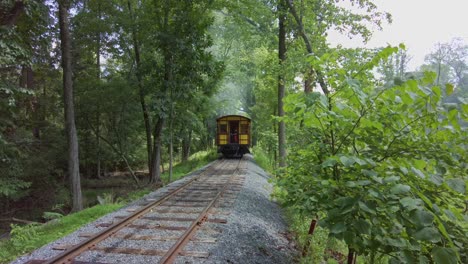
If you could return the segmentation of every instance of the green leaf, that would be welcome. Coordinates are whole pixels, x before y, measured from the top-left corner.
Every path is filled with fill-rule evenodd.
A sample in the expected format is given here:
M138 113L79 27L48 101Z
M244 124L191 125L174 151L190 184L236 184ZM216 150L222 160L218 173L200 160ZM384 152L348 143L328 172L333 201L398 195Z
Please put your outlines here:
M353 211L354 206L356 202L357 201L353 198L349 197L341 197L335 200L335 201L340 209L340 214L343 215Z
M414 173L419 177L423 179L425 179L425 176L423 172L416 168L412 167L411 169L413 173Z
M342 222L335 224L330 230L330 232L334 234L338 234L342 233L347 230L346 225L343 223Z
M344 232L343 237L343 238L348 245L353 244L354 244L354 242L356 237L356 233L355 232L348 231Z
M336 159L332 158L328 158L330 159L325 160L321 165L322 168L331 167L332 167L337 163Z
M454 89L454 85L450 83L447 83L445 86L446 90L446 94L449 95L451 95L453 93Z
M401 178L397 176L392 176L384 178L384 182L387 183L395 182L399 180Z
M360 180L356 182L356 184L362 186L366 186L371 184L371 181L367 180Z
M412 198L410 197L405 197L401 199L400 200L400 204L404 207L408 208L409 210L413 210L419 207L421 204L422 203L421 200Z
M341 156L340 159L341 163L346 167L348 167L352 166L355 162L356 161L352 158L349 158L345 156Z
M411 190L410 186L402 184L396 184L395 186L391 188L390 192L393 194L401 194L409 192Z
M355 220L354 224L353 224L357 231L362 234L370 234L370 229L371 225L370 223L363 219L360 219L356 221Z
M329 104L328 99L328 97L322 94L321 93L319 103L324 109L328 109Z
M405 240L401 238L395 239L389 238L385 238L384 240L385 244L395 247L397 247L402 248L406 246L406 244Z
M436 98L440 98L441 94L441 90L440 87L436 86L433 86L432 88L432 92L438 97Z
M455 109L450 110L448 115L448 119L452 122L457 122L458 111L459 110L455 108Z
M411 216L412 218L414 223L418 226L431 226L434 220L434 215L431 213L424 210L417 210L413 212L412 211Z
M457 252L452 248L434 247L431 253L436 264L456 264L458 263L457 256Z
M462 107L464 113L467 114L468 114L468 104L463 104Z
M431 174L430 178L429 179L431 182L438 186L442 185L443 181L443 178L438 174Z
M404 175L407 175L408 173L408 169L402 166L401 165L400 170Z
M436 228L432 227L425 227L415 233L414 234L414 238L419 239L417 240L428 241L434 243L440 242L441 241L441 237L440 234Z
M378 175L378 173L377 172L365 169L364 169L360 171L364 174L363 175L370 177L377 177Z
M422 160L414 160L413 163L414 161L415 168L416 168L420 170L425 168L427 164L426 161Z
M375 210L370 208L370 206L368 206L365 202L359 201L358 204L360 209L366 212L374 215L376 214Z
M465 194L466 190L466 184L464 180L459 178L454 178L456 179L447 179L446 182L449 187L454 190L462 194Z

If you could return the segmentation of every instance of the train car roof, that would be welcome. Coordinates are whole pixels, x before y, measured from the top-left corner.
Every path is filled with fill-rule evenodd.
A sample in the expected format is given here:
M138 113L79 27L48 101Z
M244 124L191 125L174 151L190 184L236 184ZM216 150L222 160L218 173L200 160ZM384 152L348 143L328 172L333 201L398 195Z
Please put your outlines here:
M231 117L238 117L248 119L250 121L252 120L248 117L240 115L224 115L226 116L221 116L216 119L217 121L222 118Z

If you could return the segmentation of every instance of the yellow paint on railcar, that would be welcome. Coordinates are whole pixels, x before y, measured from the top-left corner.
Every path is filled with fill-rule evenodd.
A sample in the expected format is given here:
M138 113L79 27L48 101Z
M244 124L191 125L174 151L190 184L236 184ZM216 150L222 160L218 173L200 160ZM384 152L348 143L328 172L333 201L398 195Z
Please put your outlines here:
M242 116L232 115L234 116L227 116L221 117L217 119L217 136L216 141L217 145L225 145L231 143L237 143L243 145L250 146L251 140L251 135L250 137L251 129L251 123L250 119Z

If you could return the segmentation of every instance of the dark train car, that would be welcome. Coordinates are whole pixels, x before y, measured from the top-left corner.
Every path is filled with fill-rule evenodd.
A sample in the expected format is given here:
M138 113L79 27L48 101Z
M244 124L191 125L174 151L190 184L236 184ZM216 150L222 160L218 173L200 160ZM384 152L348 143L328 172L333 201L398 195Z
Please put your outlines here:
M242 157L246 153L250 153L249 148L251 141L251 120L246 117L238 115L228 115L217 118L217 130L216 143L218 147L218 152L222 153L224 157Z

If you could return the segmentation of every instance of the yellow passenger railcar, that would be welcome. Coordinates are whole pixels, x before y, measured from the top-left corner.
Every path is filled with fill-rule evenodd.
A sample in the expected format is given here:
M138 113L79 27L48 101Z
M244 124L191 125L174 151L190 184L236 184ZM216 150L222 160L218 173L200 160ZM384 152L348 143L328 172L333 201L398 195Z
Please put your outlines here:
M218 147L218 152L222 153L226 157L242 157L246 153L250 153L249 148L251 141L251 120L246 117L238 115L228 115L217 118L217 126L216 143Z

